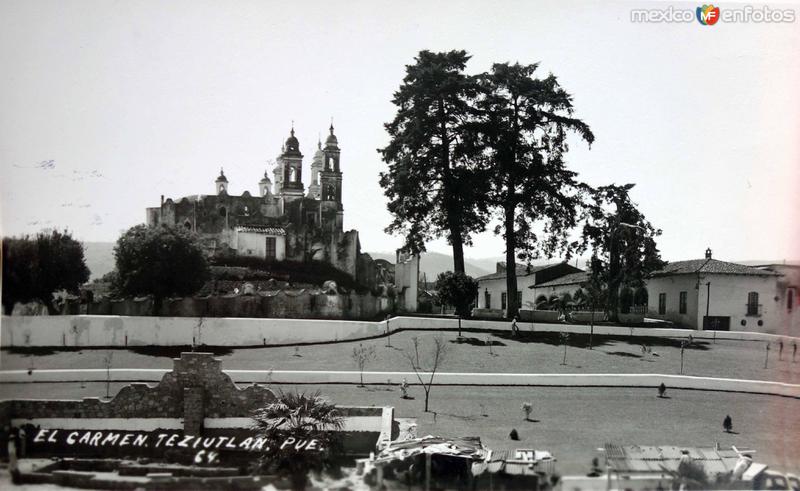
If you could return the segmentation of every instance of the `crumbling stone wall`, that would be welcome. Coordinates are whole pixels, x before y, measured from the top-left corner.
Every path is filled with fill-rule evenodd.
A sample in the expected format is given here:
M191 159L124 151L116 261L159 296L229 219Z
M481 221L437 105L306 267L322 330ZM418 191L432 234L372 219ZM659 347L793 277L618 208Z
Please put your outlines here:
M274 393L266 388L255 385L240 390L221 369L221 360L215 359L211 353L182 353L180 359L175 359L173 371L166 373L158 385L152 387L146 384L135 383L125 387L111 400L106 402L96 398L86 398L82 400L21 400L3 401L0 405L0 425L10 424L11 419L18 418L34 419L47 418L183 418L186 432L192 434L201 430L203 418L249 417L252 411L276 399Z
M369 294L328 294L316 289L260 291L250 295L236 295L182 298L165 300L158 315L166 317L233 317L256 318L364 319L372 319L382 313L391 311L393 307L393 299ZM152 299L130 299L113 302L101 301L90 304L88 314L97 315L152 316Z

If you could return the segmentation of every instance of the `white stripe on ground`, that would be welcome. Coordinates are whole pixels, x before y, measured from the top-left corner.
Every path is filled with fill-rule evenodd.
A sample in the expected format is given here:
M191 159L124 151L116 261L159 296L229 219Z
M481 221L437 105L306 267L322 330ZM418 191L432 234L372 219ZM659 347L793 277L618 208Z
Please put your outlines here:
M655 387L662 383L671 388L748 392L800 397L800 385L772 381L662 374L614 374L602 373L580 374L548 373L483 373L439 372L434 376L433 385L522 386L538 385L545 386L604 386L627 387ZM366 371L362 374L356 371L230 370L224 370L234 382L245 383L328 384L332 383L357 384L363 379L365 384L399 384L405 379L410 384L418 384L417 376L412 372L388 372ZM0 371L0 383L59 382L69 382L106 381L108 373L112 382L159 381L170 369L127 369L117 368L107 371L103 369L60 369L24 370L12 370ZM428 380L429 373L419 373L424 380Z

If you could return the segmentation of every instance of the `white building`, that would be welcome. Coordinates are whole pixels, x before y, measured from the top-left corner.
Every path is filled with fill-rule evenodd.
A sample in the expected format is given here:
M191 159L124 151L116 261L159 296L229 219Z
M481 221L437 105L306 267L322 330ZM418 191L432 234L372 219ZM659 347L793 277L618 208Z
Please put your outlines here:
M786 276L768 267L753 267L713 259L709 248L705 258L669 263L663 270L652 273L647 280L648 300L648 317L671 321L687 328L713 330L739 330L791 335L799 335L797 310L794 304L797 285L796 278L790 288Z
M236 233L235 237L237 254L241 256L251 256L271 260L284 260L286 256L286 233L284 229L280 227L254 226L239 226L235 228Z
M517 289L517 303L520 308L533 310L535 297L532 286L574 273L582 272L582 270L563 262L538 266L527 266L516 263ZM497 262L496 267L496 272L476 279L479 285L478 298L476 304L478 309L491 309L505 311L507 307L507 270L505 262Z

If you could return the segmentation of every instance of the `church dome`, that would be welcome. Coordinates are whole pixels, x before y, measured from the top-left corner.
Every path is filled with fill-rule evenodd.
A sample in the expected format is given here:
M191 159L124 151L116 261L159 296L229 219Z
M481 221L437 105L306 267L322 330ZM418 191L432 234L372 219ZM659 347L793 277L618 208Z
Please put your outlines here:
M312 167L322 167L324 162L324 154L321 146L321 142L318 142L318 148L315 152L313 158Z
M223 182L227 183L228 181L225 175L224 174L223 170L221 167L219 177L217 178L215 182Z
M334 129L332 124L330 127L330 134L326 139L325 146L328 147L338 147L338 140L335 134L334 133Z
M290 137L286 139L285 148L285 153L299 153L299 142L294 133L294 129L292 128L290 133Z
M265 170L263 178L261 179L260 183L271 183L271 181L268 176L268 172L266 171Z

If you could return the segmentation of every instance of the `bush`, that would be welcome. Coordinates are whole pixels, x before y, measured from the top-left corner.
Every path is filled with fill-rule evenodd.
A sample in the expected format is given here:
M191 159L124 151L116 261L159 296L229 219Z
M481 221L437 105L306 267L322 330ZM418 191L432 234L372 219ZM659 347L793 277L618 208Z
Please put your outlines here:
M478 289L478 283L472 277L460 272L448 272L439 273L436 283L436 291L440 301L444 304L454 306L457 314L463 317L469 317L471 311L471 307L477 295Z
M287 260L280 261L248 256L233 256L229 255L212 258L210 263L214 266L236 267L249 269L244 279L262 279L270 277L295 283L321 286L325 281L332 280L342 287L362 293L366 292L367 288L357 283L352 276L326 262L313 260L307 262Z
M74 239L68 231L60 232L55 230L50 232L41 232L33 239L26 236L21 238L4 238L2 246L2 303L9 316L15 303L39 300L47 307L49 313L53 314L57 313L53 300L53 293L58 290L64 290L77 295L79 287L89 279L90 272L85 263L83 245Z
M143 225L137 225L125 232L118 240L114 250L118 280L116 288L121 294L130 296L154 295L154 310L158 312L162 300L171 296L186 296L194 293L201 288L209 275L208 265L195 235L180 227L170 227L164 226L150 227Z

